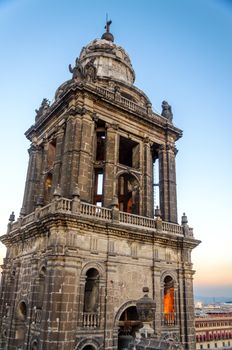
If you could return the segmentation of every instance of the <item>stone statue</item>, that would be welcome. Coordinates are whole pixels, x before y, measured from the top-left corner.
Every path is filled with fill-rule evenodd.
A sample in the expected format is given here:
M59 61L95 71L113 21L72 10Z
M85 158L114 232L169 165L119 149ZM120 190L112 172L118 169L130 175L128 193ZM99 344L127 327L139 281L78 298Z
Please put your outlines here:
M50 106L49 100L45 98L42 101L41 105L37 111L37 109L35 110L36 114L35 120L36 120L40 117L46 113Z
M74 74L73 75L73 79L83 79L84 74L82 64L81 66L79 58L76 58L75 65L73 68L70 63L69 65L69 69L70 73Z
M172 110L170 105L169 105L167 101L163 101L162 104L162 111L161 115L165 118L169 120L171 122L172 122L173 116Z
M91 58L89 62L85 65L84 70L84 77L85 77L87 81L95 81L96 79L96 68L94 64L94 58Z

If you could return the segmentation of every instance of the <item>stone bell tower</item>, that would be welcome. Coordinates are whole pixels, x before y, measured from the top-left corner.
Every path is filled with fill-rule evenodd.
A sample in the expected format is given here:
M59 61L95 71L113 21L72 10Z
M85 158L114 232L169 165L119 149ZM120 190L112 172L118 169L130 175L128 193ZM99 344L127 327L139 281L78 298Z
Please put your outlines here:
M182 135L182 131L173 125L171 106L164 100L161 114L154 113L149 98L134 85L135 75L129 56L124 49L114 43L114 38L109 29L111 22L106 23L106 32L83 48L74 66L68 65L73 77L61 85L57 90L52 104L45 98L36 113L35 122L26 132L26 137L30 140L29 161L22 208L17 222L12 215L6 233L0 239L7 247L7 254L3 264L0 304L0 349L54 349L71 350L122 349L130 346L124 342L126 336L133 340L136 332L141 325L136 308L136 302L141 296L142 288L147 285L156 304L156 309L153 324L157 337L163 341L168 338L184 349L195 350L192 280L191 250L198 245L184 215L180 226L177 219L176 177L175 164L176 151L175 143ZM159 203L154 203L154 188L158 189ZM154 179L154 167L158 167L158 184Z

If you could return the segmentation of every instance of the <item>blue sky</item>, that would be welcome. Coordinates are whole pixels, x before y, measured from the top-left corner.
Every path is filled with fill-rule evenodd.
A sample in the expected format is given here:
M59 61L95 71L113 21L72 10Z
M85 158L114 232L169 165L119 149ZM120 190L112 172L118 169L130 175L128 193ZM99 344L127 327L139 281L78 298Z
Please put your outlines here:
M18 216L22 201L28 159L27 148L30 146L23 133L34 123L35 112L44 97L52 100L57 87L70 77L67 64L74 63L82 47L95 38L100 37L104 30L106 12L113 21L111 28L117 44L125 48L129 54L136 74L135 84L147 94L151 100L154 110L161 111L161 103L165 98L172 106L174 117L174 124L184 130L183 138L178 141L177 170L178 200L179 217L185 211L194 230L196 238L201 239L203 243L192 253L195 271L195 289L197 294L217 296L232 296L232 256L231 252L232 240L231 218L232 178L232 149L231 142L232 120L231 110L232 54L232 7L230 1L208 0L104 0L83 2L76 0L10 0L6 1L0 0L0 40L1 44L0 71L1 82L0 87L1 125L0 134L1 159L0 204L0 234L4 234L10 212L14 210ZM4 249L1 245L1 254L4 255Z

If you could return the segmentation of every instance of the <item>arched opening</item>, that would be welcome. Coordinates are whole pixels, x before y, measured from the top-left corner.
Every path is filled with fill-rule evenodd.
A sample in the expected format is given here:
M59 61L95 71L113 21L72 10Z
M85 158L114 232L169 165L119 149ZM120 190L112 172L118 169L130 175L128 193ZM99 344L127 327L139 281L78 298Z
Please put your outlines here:
M118 191L119 209L124 212L135 214L139 214L139 184L137 180L133 175L127 174L123 174L119 176L118 181Z
M133 344L135 336L135 334L141 326L141 322L138 317L137 311L135 306L131 306L126 309L123 312L120 317L119 322L118 343L118 350L122 350L128 348L130 344Z
M39 272L39 276L37 280L36 279L35 287L36 285L35 292L35 298L36 302L35 305L37 310L42 310L43 303L45 291L45 283L46 271L46 267L44 266L42 266Z
M25 302L23 301L22 301L18 304L17 313L18 319L20 319L22 321L26 321L27 313L27 307Z
M86 345L82 350L96 350L96 348L94 346L90 345Z
M33 340L31 344L31 350L38 350L38 341L37 340Z
M100 311L99 296L99 282L100 276L98 270L94 268L90 268L86 273L86 278L84 295L83 324L84 327L90 327L94 328L99 326L99 315Z
M99 273L96 269L92 268L87 271L86 276L85 292L84 299L84 312L96 312L98 311L99 297Z
M56 151L56 140L52 140L54 141L49 142L48 146L47 159L47 168L49 171L52 167L53 168L54 163L55 159Z
M51 199L51 195L52 183L52 179L53 177L51 173L48 173L45 180L44 189L44 200L46 205Z
M164 280L164 298L163 302L164 308L164 321L165 325L171 325L175 324L175 307L174 288L174 281L172 277L170 276L166 276Z

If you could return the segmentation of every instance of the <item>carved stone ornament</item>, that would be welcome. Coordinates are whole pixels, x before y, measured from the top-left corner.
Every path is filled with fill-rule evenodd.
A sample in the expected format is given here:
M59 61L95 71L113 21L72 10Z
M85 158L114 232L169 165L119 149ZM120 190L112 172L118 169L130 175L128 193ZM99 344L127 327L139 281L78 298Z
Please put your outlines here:
M173 116L172 110L170 105L169 105L167 101L163 101L162 104L162 111L161 115L165 118L169 120L171 122L172 122Z
M48 110L50 106L50 103L48 99L44 98L42 101L41 105L37 111L37 109L35 110L36 114L35 120L37 121L38 119L39 118L44 115L45 115Z
M94 82L96 79L97 72L96 71L96 67L94 65L94 61L95 59L93 58L85 65L84 70L84 75L86 80L90 82Z
M79 58L76 58L75 65L73 68L70 63L69 65L69 69L70 73L74 74L73 75L72 78L75 80L82 80L84 77L84 71L82 65L80 63Z

